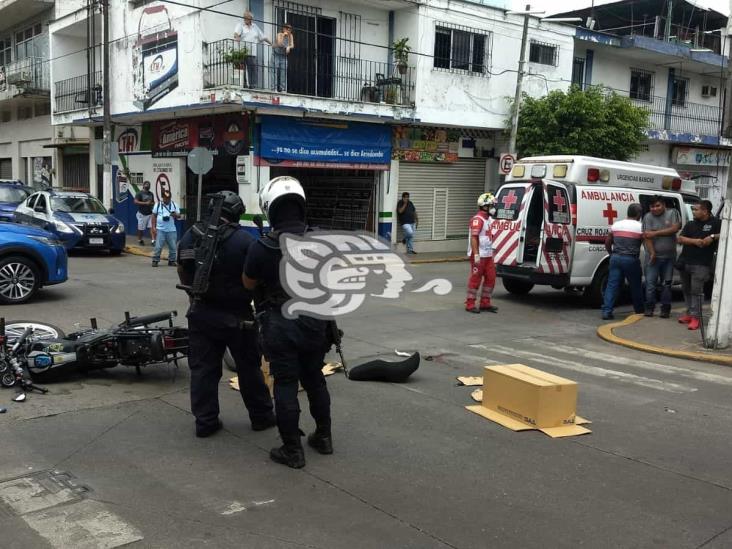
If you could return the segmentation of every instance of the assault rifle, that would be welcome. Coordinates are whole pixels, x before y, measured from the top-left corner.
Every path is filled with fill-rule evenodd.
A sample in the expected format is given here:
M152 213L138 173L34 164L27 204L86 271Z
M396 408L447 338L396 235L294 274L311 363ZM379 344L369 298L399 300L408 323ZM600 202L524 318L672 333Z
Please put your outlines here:
M179 284L175 287L184 290L195 300L199 299L208 291L210 275L221 236L228 223L221 223L221 215L225 196L217 194L212 197L213 206L209 215L204 223L194 225L192 229L197 241L195 248L195 274L191 286Z
M331 343L335 345L336 351L340 357L342 366L345 374L347 378L349 377L348 368L343 354L341 345L342 341L343 331L339 329L336 320L329 320L327 323L329 332L329 336Z

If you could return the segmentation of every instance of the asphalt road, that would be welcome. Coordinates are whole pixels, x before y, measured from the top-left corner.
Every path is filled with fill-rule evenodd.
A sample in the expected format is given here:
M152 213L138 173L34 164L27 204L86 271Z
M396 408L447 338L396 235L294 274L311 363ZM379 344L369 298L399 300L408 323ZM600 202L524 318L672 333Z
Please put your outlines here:
M518 299L497 290L498 314L469 315L462 311L467 265L459 264L417 265L408 291L437 276L453 280L454 292L444 297L407 292L403 299L373 301L343 322L345 350L352 364L373 356L397 359L394 349L431 355L407 384L357 383L338 375L328 377L333 399L335 455L321 456L306 450L307 467L297 471L270 462L267 453L278 441L275 431L252 433L239 395L222 380L220 393L225 430L210 439L195 439L188 401L187 368L149 367L141 378L124 366L50 385L51 393L15 405L9 391L0 391L0 405L9 409L0 419L0 546L5 548L184 547L324 548L443 547L475 548L592 547L726 548L732 546L732 440L730 436L732 372L728 368L647 355L607 344L595 336L599 313L583 307L578 298L549 288ZM175 270L164 266L152 270L146 257L72 257L70 282L44 290L32 304L1 309L7 318L44 320L70 331L93 315L103 324L121 321L125 309L137 315L175 308L183 314L187 299L174 288ZM591 420L592 435L555 440L538 432L513 432L465 410L472 388L455 386L457 375L479 375L486 364L520 362L579 382L579 414ZM303 429L313 429L304 401Z

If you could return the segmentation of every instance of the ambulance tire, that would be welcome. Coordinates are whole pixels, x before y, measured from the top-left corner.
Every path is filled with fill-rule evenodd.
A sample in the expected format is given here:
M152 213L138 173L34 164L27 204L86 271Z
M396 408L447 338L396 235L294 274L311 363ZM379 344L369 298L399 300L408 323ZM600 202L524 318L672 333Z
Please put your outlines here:
M525 295L529 293L534 286L534 284L513 278L502 277L502 283L504 287L510 294L519 295Z
M599 266L596 272L591 284L585 288L584 297L586 304L594 308L602 307L604 290L607 284L609 269L609 264L606 262Z

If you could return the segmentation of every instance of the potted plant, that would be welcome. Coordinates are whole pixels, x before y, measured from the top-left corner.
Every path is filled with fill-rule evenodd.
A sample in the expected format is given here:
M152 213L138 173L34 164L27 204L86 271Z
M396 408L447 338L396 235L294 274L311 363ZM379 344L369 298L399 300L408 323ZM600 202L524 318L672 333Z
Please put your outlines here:
M245 46L240 49L235 49L225 53L223 57L224 61L233 65L235 69L242 70L245 68L245 62L246 58L249 54L248 50Z
M408 67L408 58L411 47L407 43L409 39L405 37L394 42L392 46L396 63L400 74L405 74Z

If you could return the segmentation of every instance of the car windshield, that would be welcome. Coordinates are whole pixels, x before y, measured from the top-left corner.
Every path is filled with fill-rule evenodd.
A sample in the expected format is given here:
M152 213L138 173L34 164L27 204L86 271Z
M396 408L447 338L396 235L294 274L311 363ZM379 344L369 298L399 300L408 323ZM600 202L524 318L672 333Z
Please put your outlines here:
M0 202L15 203L19 203L28 198L29 192L22 188L18 187L6 187L2 186L4 187L0 187Z
M52 210L57 211L71 213L94 213L105 214L106 210L102 204L96 198L79 195L80 196L57 196L51 197Z

